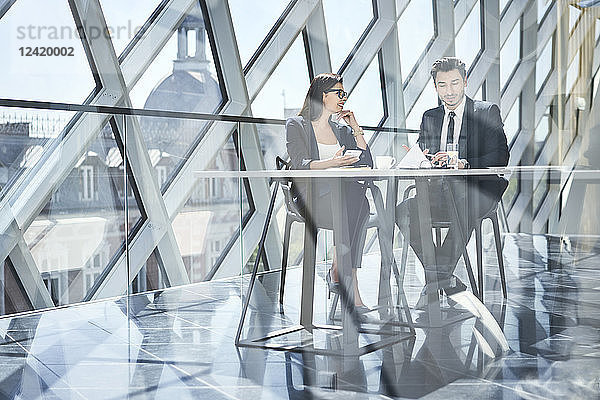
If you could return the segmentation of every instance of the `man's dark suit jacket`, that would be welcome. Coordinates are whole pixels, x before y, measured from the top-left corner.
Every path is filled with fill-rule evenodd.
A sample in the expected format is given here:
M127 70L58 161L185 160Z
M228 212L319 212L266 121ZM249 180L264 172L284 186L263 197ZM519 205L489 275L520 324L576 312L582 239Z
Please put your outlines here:
M301 115L287 119L286 124L286 141L287 151L291 161L291 169L310 169L310 162L320 159L316 137L312 125L306 121ZM345 150L355 149L359 149L352 133L352 128L346 125L339 124L330 120L329 123L337 139L340 146L345 146ZM366 165L373 168L373 160L368 146L367 149L363 150L359 160L355 165ZM299 182L294 184L295 188L295 194L303 197L306 191L306 186ZM330 186L322 182L318 184L319 197L327 194L330 190Z
M459 140L459 156L466 159L469 163L471 168L482 168L507 166L509 158L509 151L498 106L490 102L474 101L466 96L466 100ZM423 114L418 142L424 144L431 154L438 152L440 148L441 133L444 116L444 107L441 105L436 108L428 110ZM506 180L498 176L487 176L470 179L470 187L475 187L482 193L494 200L499 201L508 184Z

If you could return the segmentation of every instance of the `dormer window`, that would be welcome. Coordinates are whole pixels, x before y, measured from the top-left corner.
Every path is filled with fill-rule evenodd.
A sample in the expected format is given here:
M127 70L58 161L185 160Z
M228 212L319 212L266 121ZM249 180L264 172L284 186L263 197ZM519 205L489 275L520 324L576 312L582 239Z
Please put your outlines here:
M167 180L167 167L165 166L158 166L156 167L157 173L157 179L159 188L161 188Z
M88 201L93 200L95 196L95 189L93 171L93 166L80 166L81 180L82 183L81 188L81 199Z

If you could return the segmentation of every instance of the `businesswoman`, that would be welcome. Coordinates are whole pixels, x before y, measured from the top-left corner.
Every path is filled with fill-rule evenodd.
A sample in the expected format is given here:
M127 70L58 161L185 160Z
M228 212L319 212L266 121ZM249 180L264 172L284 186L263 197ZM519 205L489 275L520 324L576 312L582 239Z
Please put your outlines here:
M348 98L342 84L342 77L336 74L324 73L316 76L311 83L302 108L298 116L290 118L286 121L286 131L287 149L292 169L325 169L334 167L366 165L373 167L372 155L352 111L342 109ZM346 180L342 182L342 193L346 201L350 243L344 245L351 250L353 284L356 310L360 312L370 311L363 303L357 286L356 269L361 266L365 224L369 217L369 205L365 195L365 186L357 181ZM331 186L322 180L314 186L318 196L312 215L315 226L333 229L332 215ZM293 185L294 195L299 209L304 213L305 207L306 184L298 182ZM333 267L327 272L327 282L330 291L339 291L337 267L334 247ZM345 154L347 150L358 150L359 156ZM343 118L346 124L337 123Z

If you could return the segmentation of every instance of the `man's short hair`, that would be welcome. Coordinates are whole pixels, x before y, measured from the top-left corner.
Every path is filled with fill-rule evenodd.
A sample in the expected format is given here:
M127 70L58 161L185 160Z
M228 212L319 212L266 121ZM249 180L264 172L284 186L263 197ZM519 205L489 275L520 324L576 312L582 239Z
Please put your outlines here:
M437 60L433 63L430 73L432 77L435 85L436 76L438 72L448 72L457 69L464 80L466 77L466 64L459 59L455 57L444 57Z

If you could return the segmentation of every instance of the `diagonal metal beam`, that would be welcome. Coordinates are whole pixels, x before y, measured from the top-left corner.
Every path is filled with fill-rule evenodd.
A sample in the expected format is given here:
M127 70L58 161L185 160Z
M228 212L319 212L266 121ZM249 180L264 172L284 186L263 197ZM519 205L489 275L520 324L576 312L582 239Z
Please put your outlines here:
M308 47L310 65L309 66L309 70L315 75L332 71L330 56L325 19L322 1L320 1L314 9L306 23L306 36Z
M161 194L141 132L139 121L136 117L126 117L124 122L122 118L117 118L117 131L126 153L126 159L132 170L132 175L140 194L141 206L145 209L149 222L154 226L161 226L165 236L154 235L154 240L144 244L142 253L146 258L150 256L155 247L160 243L159 250L164 261L165 271L170 284L175 285L189 283L186 271ZM122 101L125 106L131 107L127 89L118 60L110 39L103 35L97 35L88 41L91 56L98 69L98 74L103 86L121 91L124 95ZM145 263L129 264L130 272L129 279L120 281L112 279L114 269L127 268L127 259L124 254L104 278L102 282L94 287L87 297L93 299L117 295L125 292L127 287ZM76 11L82 18L81 24L86 31L104 31L108 30L99 0L71 0ZM140 250L131 248L127 251L135 252Z
M250 115L250 100L237 48L236 43L233 25L227 3L217 0L206 0L206 7L213 29L216 51L220 61L228 99L222 111L224 114ZM216 154L229 139L233 131L238 128L237 124L229 123L213 123L202 140L189 156L176 176L167 189L164 195L167 211L172 220L178 214L191 194L198 181L194 176L194 171L203 170L209 167L210 159L207 155ZM269 186L267 180L254 179L249 182L256 209L255 213L245 225L243 239L238 236L224 258L215 277L236 275L240 273L240 263L244 264L250 257L260 238L260 234L254 235L246 234L262 228L269 196ZM264 168L264 163L256 126L252 125L242 124L240 144L248 170ZM281 254L279 233L275 220L273 220L267 236L266 256L270 265L278 265L281 259ZM260 56L253 65L253 69L265 62ZM276 35L271 40L280 43L284 40ZM289 31L284 30L282 34L291 40ZM260 87L264 85L269 76L264 75ZM268 44L264 51L274 51L273 47Z
M386 37L382 39L381 50L382 54L381 58L380 73L383 73L383 78L385 85L383 92L387 106L387 116L383 126L404 128L406 123L406 117L404 101L403 77L403 72L401 69L401 54L398 33L397 20L408 4L404 5L402 10L397 10L394 2L378 1L378 7L380 18L387 18L387 16L397 16L392 19L392 27ZM376 137L371 144L371 149L374 154L392 154L399 160L402 153L401 144L407 143L407 134L388 134L381 134Z
M0 19L1 19L16 1L17 0L4 0L0 1Z
M313 12L322 3L317 0L306 0L296 2L288 14L283 24L281 24L251 67L248 71L246 75L247 92L251 103L256 97L283 57L298 35L303 29Z

